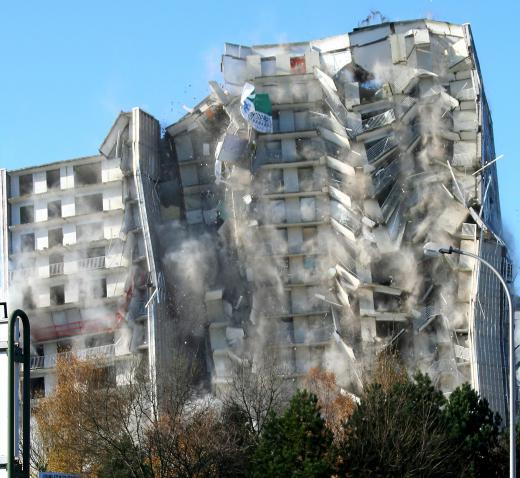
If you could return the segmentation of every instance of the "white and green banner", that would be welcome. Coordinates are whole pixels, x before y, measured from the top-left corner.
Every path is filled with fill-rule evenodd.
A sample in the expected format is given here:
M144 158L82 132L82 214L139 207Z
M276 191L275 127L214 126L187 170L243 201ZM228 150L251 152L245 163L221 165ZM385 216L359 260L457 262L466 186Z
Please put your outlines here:
M255 130L261 133L272 133L273 129L272 112L272 105L268 94L262 93L256 93L254 85L245 82L241 97L241 106L240 110L243 117Z

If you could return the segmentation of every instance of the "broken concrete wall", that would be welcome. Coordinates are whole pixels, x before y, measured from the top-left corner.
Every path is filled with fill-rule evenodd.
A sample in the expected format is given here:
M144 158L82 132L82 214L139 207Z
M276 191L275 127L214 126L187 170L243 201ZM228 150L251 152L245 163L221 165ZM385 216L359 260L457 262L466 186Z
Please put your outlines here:
M447 243L472 251L479 250L482 235L500 241L500 215L494 164L477 171L494 158L490 121L482 102L484 96L469 27L424 20L381 25L326 39L292 44L251 47L227 44L222 59L224 86L211 82L212 94L181 120L167 129L176 150L184 199L183 226L188 232L185 240L195 240L212 258L211 271L198 276L205 292L198 297L198 312L209 325L209 347L214 369L214 384L223 383L233 361L258 357L267 349L286 357L291 377L301 378L312 364L332 368L344 387L357 391L361 374L383 350L397 349L410 370L427 371L446 393L468 379L478 388L479 366L475 359L474 302L480 279L473 262L449 258L425 261L421 248L428 241ZM492 318L498 324L504 320L502 312ZM498 335L488 339L497 345ZM482 121L488 122L481 134Z

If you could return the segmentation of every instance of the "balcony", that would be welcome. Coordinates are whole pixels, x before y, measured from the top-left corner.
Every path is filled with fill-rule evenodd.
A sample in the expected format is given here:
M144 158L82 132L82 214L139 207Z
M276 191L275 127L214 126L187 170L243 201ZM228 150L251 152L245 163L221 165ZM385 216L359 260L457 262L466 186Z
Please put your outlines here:
M55 263L49 264L49 276L51 277L61 275L63 275L64 271L64 263L62 262L60 263Z
M75 351L65 352L40 356L31 356L30 365L31 370L38 369L48 369L56 367L57 359L62 359L66 360L70 358L74 357L80 360L86 360L107 358L115 356L115 350L116 344L109 344L101 346L83 349Z
M78 270L90 270L101 269L105 268L105 256L99 256L97 257L88 258L75 261L77 262Z
M414 328L419 332L421 332L427 328L436 318L441 316L441 311L439 307L435 304L431 304L424 306L420 312L420 317L415 320Z
M372 176L373 181L374 195L378 195L380 193L388 186L398 178L400 171L400 163L398 159L394 159L394 160L385 166L377 170Z
M392 136L388 136L378 141L367 149L366 152L368 162L370 163L374 162L381 157L398 145L397 140Z
M48 277L53 277L65 274L72 274L87 270L95 270L104 269L106 266L106 256L100 256L98 257L86 258L68 262L62 262L49 264L49 273ZM38 278L47 278L47 276L40 275L43 268L33 267L28 268L22 268L9 271L9 280L11 281L25 277Z
M354 131L354 134L357 135L392 124L396 119L395 113L393 109L389 109L389 110L366 119L362 121L361 127Z

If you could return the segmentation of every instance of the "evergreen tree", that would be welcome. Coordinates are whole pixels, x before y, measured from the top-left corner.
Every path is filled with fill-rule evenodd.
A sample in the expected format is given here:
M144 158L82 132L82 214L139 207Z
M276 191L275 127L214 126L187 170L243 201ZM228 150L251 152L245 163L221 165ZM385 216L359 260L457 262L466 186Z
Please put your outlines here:
M491 476L496 467L493 461L493 450L498 446L500 419L499 415L493 413L488 404L487 400L480 398L477 392L466 383L456 389L450 396L444 411L447 434L454 446L460 446L461 459L466 465L466 469L462 472L463 476L486 477Z
M339 450L340 476L357 477L436 477L457 476L457 462L456 449L448 439L445 430L442 408L445 404L444 396L435 389L427 376L419 374L411 381L405 375L392 384L374 383L366 386L358 406L346 424L345 438Z
M297 478L329 478L332 473L332 433L327 428L321 415L316 396L305 391L298 391L291 400L288 408L283 415L277 416L271 413L259 441L252 460L252 476L256 478L275 477L282 478L286 477Z

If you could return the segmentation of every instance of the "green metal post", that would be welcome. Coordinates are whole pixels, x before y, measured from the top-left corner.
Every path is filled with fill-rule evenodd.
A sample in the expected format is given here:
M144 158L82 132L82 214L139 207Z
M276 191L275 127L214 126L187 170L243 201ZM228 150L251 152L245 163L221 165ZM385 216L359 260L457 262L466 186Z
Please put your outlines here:
M8 478L29 478L30 460L30 325L29 320L24 311L18 309L14 311L9 320L8 355L8 444ZM22 398L23 402L22 415L23 442L22 453L22 463L15 463L14 459L15 455L15 450L18 445L15 441L16 432L15 427L15 395L18 391L15 382L15 362L23 363L23 385ZM21 319L23 327L23 349L18 346L15 342L15 327L17 319Z

